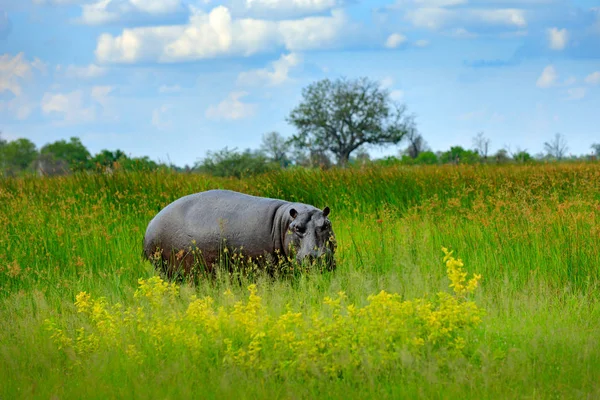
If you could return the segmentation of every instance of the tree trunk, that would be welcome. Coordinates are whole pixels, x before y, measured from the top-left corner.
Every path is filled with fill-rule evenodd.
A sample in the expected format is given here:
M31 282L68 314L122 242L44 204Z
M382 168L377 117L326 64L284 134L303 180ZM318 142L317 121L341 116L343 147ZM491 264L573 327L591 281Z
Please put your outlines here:
M338 154L337 155L338 163L336 164L341 167L345 167L347 166L349 162L349 158L350 154L349 152L342 152Z

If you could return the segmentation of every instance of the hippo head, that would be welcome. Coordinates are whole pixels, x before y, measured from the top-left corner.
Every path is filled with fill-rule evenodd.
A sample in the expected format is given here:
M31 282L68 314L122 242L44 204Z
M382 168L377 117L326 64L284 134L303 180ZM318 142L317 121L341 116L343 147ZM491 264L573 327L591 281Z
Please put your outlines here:
M293 220L290 224L288 233L291 237L289 239L289 244L294 249L297 261L301 263L305 259L311 261L315 259L324 258L329 269L334 269L335 265L334 254L336 245L334 231L333 233L331 222L327 217L330 211L329 207L326 207L322 210L310 210L299 212L292 208L289 212Z

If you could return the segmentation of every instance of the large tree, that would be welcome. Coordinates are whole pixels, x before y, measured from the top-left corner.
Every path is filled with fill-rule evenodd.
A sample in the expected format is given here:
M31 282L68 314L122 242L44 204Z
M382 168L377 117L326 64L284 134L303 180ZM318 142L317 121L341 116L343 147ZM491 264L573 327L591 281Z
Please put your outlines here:
M303 89L302 94L303 99L299 105L291 111L287 121L296 127L299 132L291 138L297 145L332 152L336 157L339 165L346 165L352 152L364 145L375 145L396 144L400 142L410 129L414 129L413 117L406 114L406 107L391 101L389 92L381 87L380 83L363 77L353 80L342 78L333 81L326 79L314 83Z

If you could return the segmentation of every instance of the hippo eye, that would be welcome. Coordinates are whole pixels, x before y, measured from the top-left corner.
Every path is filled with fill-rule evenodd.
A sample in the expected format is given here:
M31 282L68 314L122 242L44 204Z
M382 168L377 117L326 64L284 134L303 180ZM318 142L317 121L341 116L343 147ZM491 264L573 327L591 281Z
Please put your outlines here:
M306 227L297 227L296 230L298 233L303 234L306 232Z

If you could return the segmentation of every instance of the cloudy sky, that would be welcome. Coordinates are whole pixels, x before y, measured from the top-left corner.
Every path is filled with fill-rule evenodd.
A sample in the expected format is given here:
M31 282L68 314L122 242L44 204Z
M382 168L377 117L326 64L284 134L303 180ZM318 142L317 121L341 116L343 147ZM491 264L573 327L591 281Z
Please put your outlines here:
M301 89L317 79L366 76L380 81L394 100L403 102L415 116L419 129L433 150L446 150L452 145L472 146L472 138L481 130L492 140L492 151L508 146L538 153L557 131L566 136L572 154L591 153L590 144L600 141L600 6L596 0L123 0L0 0L0 130L6 139L25 137L40 145L77 135L93 154L104 148L121 149L132 156L147 155L156 160L191 165L210 149L258 147L264 133L275 129L287 137L295 132L284 119L301 99ZM397 153L402 146L371 150L373 156Z

